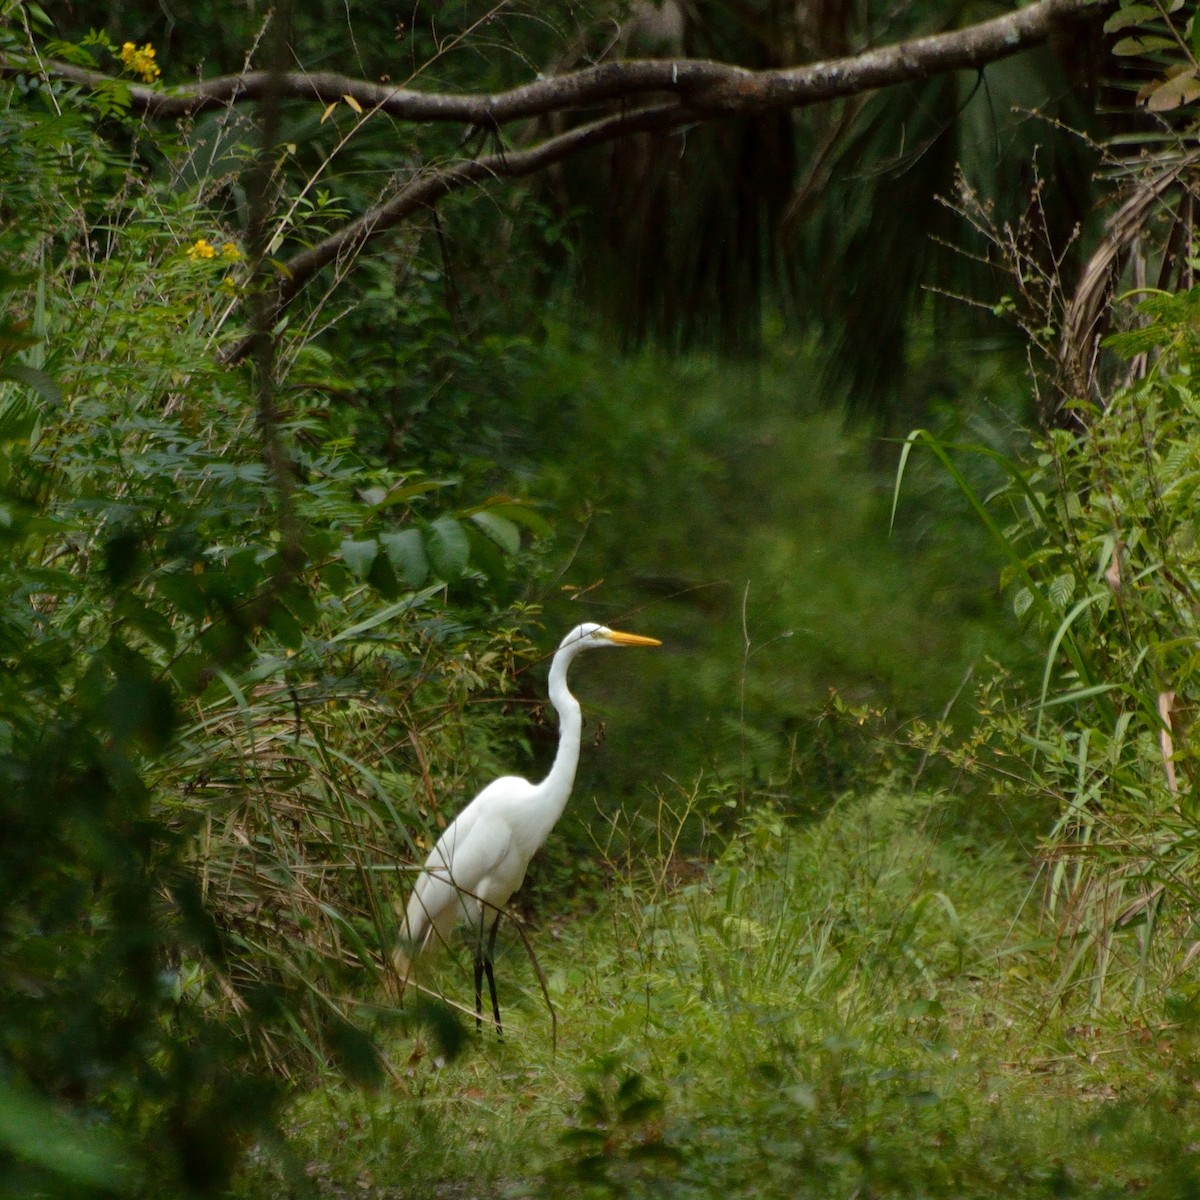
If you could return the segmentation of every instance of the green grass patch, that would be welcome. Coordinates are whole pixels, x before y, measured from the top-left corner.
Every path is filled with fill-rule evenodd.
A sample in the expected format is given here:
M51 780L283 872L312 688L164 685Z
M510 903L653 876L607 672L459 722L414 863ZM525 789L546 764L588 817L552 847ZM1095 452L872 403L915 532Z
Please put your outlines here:
M601 903L558 918L542 913L532 937L558 1013L558 1044L521 940L509 932L498 968L507 1035L501 1044L486 1030L452 1061L440 1060L437 1040L421 1025L393 1045L393 1077L374 1093L326 1087L298 1099L291 1114L294 1154L320 1193L377 1196L963 1197L1089 1195L1187 1196L1200 1190L1200 1137L1193 1109L1200 1073L1200 1047L1176 992L1172 1020L1147 1004L1091 1025L1047 1004L1054 972L1050 940L1039 926L1024 865L941 827L947 811L936 797L910 797L885 787L867 796L844 799L820 822L798 831L765 810L754 815L718 861L682 860L652 852L609 865L613 884ZM447 955L427 961L423 983L470 1004L470 962ZM263 1164L243 1184L246 1196L279 1194L276 1168Z

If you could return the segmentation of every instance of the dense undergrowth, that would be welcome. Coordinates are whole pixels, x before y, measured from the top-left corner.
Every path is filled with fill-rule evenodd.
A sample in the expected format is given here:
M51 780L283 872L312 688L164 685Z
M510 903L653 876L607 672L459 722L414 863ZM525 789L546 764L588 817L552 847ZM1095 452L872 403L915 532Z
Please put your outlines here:
M393 1076L374 1094L329 1087L303 1098L290 1112L295 1173L322 1187L377 1196L791 1196L967 1197L1144 1194L1176 1198L1200 1186L1200 1155L1189 1110L1200 1064L1195 1016L1183 992L1160 993L1089 1023L1047 1003L1054 981L1046 950L1052 943L1023 863L1003 850L949 829L944 798L884 786L868 796L843 798L824 820L799 830L760 810L713 862L659 855L654 849L608 865L612 888L589 909L542 917L535 938L558 1016L558 1048L524 951L510 931L499 967L508 1038L500 1044L485 1030L461 1057L445 1062L427 1037L393 1042ZM461 1001L469 996L469 972L447 957L427 968L425 982ZM273 1195L280 1176L265 1168L245 1181L245 1196Z
M618 760L600 762L591 777L610 794L635 804L658 765L666 762L677 779L703 772L731 788L785 796L793 811L821 812L832 794L879 766L875 749L822 721L833 691L846 703L887 711L890 728L941 711L969 720L969 706L954 703L983 657L1005 662L1020 674L1031 662L998 583L1000 558L931 460L914 464L899 521L889 532L888 505L900 442L871 427L849 428L844 413L825 409L805 382L816 374L818 355L778 334L754 363L736 363L698 354L672 358L648 351L595 368L606 352L585 334L559 329L527 372L525 404L555 418L540 425L540 463L529 489L561 513L553 560L562 592L541 598L548 618L568 627L581 601L601 616L645 624L666 640L666 650L614 688L601 679L590 694L624 747ZM944 436L966 433L1005 451L1017 444L1021 388L1000 357L974 366L980 407L968 420L928 397ZM982 489L993 481L984 467L972 475Z
M1186 1195L1200 1190L1190 1101L1197 1084L1195 735L1198 487L1195 289L1149 296L1114 345L1146 369L1026 455L1002 414L1017 409L1009 370L966 360L943 399L985 389L987 403L910 441L897 520L886 453L795 392L814 360L780 336L755 371L707 359L615 358L584 330L566 336L533 298L488 334L502 298L465 315L436 269L437 228L362 264L356 307L324 338L328 294L297 306L254 367L221 359L247 336L274 267L265 246L306 246L347 211L291 142L253 146L254 125L235 126L203 167L210 123L160 132L130 118L121 82L94 90L41 78L33 58L4 81L0 119L0 818L0 1191L7 1195L312 1194L1027 1196L1072 1193ZM558 1029L511 928L500 971L510 1039L471 1038L463 963L431 956L400 1011L389 957L407 876L453 808L484 778L545 763L536 647L582 615L617 618L670 643L644 677L580 673L579 694L597 700L574 808L524 894ZM269 161L278 172L271 240L247 234L240 176ZM89 66L147 63L97 36L53 51ZM23 32L0 31L18 64L51 18L26 5ZM288 134L342 135L298 104ZM537 307L536 337L513 329ZM1039 648L1032 684L1020 646Z

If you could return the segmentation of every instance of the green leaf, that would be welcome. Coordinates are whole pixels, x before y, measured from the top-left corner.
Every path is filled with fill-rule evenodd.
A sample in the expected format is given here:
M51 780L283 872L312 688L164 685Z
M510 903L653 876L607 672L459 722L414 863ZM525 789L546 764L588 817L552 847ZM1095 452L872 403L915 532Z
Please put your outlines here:
M0 1147L20 1161L36 1164L61 1180L77 1187L116 1189L124 1175L116 1147L99 1127L88 1128L71 1120L40 1096L17 1088L11 1083L0 1082Z
M1173 39L1157 35L1145 35L1124 38L1118 41L1112 48L1112 54L1119 56L1136 56L1149 54L1157 50L1176 48L1176 44Z
M327 1034L333 1055L349 1079L360 1086L375 1087L384 1080L384 1074L381 1057L376 1043L369 1035L336 1014L327 1024Z
M429 560L435 573L441 578L448 581L460 578L468 566L470 554L470 545L467 535L459 521L451 517L442 517L432 523L427 530L427 545Z
M470 519L481 529L499 546L510 555L515 555L519 552L521 543L519 530L512 520L492 510L484 510L472 514Z
M490 501L478 510L480 512L487 511L522 526L535 536L541 537L550 536L554 530L549 522L530 504L519 503L508 499Z
M380 554L375 557L367 577L368 582L386 599L393 600L399 596L402 589L387 554Z
M500 582L507 577L508 559L493 540L474 526L469 526L467 530L470 546L470 563L480 570L493 582Z
M621 1123L632 1124L644 1122L659 1115L663 1108L663 1104L660 1098L649 1096L640 1096L623 1106L620 1112Z
M142 557L142 537L139 531L129 528L118 528L108 537L103 546L104 571L112 587L119 587L130 581L136 572Z
M588 1150L593 1149L600 1149L607 1141L609 1136L606 1130L583 1127L567 1129L560 1136L560 1140L564 1145Z
M1048 590L1048 596L1052 604L1058 607L1064 607L1074 594L1076 587L1076 580L1074 575L1070 573L1063 573L1053 579Z
M348 538L343 540L339 548L339 553L354 574L360 578L366 578L379 551L379 542L374 539L359 540Z
M202 573L190 571L180 571L161 576L154 583L155 590L171 603L182 613L197 620L203 619L208 610L207 594L202 582Z
M413 1020L422 1024L431 1033L435 1045L446 1059L451 1061L459 1055L468 1042L468 1035L455 1010L445 1003L424 995L418 995L412 1006Z
M655 1160L667 1163L680 1164L685 1161L685 1156L679 1148L656 1140L652 1140L633 1144L628 1151L629 1158L636 1161L647 1160Z
M117 742L135 740L152 752L161 750L167 745L175 726L175 709L172 688L159 677L151 664L129 647L117 644L107 656L115 678L111 688L103 699L97 697L101 704L101 714Z
M377 488L363 489L362 496L372 507L373 512L392 506L405 503L417 497L451 485L447 481L423 480L417 482L397 484L389 489Z
M288 607L280 603L272 605L266 624L284 646L291 649L299 649L304 639L303 627Z
M6 365L0 372L0 379L6 379L17 382L36 391L51 405L59 405L62 401L62 392L56 382L43 371L23 364L14 363Z
M1105 22L1103 28L1105 33L1114 33L1127 28L1157 19L1159 14L1156 9L1148 5L1134 4L1127 7L1123 7L1109 17Z
M121 598L115 608L115 615L159 646L169 654L173 654L176 648L176 639L175 632L168 617L163 613L146 605L135 595L128 593Z
M319 619L320 613L312 593L307 585L299 583L286 591L283 595L286 606L302 625L314 625Z
M406 585L413 587L420 587L429 575L429 561L420 531L416 529L407 529L396 532L380 534L378 540L383 547L392 566Z
M0 442L17 442L27 440L36 426L39 414L33 403L27 396L14 394L5 399L0 405Z
M441 590L440 585L434 584L411 596L374 613L369 617L340 631L330 639L330 644L353 641L394 619L398 616L422 605Z

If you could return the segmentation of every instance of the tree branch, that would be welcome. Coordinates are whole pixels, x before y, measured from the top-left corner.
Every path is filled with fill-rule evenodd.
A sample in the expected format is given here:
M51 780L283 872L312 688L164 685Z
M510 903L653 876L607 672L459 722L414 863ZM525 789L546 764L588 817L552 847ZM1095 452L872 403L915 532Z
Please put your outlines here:
M978 67L1045 42L1058 27L1104 10L1107 0L1040 0L1024 9L956 31L909 40L844 58L786 69L752 70L705 60L629 60L612 62L544 78L495 94L430 93L357 79L334 73L286 73L279 81L284 96L332 104L349 96L364 110L378 110L403 121L464 123L491 128L516 120L655 93L672 94L695 111L712 117L800 106L924 78L950 70ZM132 108L152 119L173 119L262 98L268 85L268 73L257 70L169 88L129 83ZM87 86L110 84L112 76L63 62L48 61L39 65L45 75ZM9 54L0 57L0 72L10 74L38 69L28 60Z
M664 131L695 122L696 114L682 106L672 103L605 117L550 138L537 145L517 151L504 151L424 171L396 194L283 264L272 311L277 318L309 280L331 263L349 261L364 246L419 211L429 209L445 197L468 186L503 177L514 178L532 174L585 149L635 133ZM224 362L240 361L251 350L251 340L247 337L228 348L221 357Z
M551 137L536 146L467 159L423 171L391 197L285 263L267 309L273 323L309 280L329 264L350 261L365 245L413 215L460 189L492 179L529 175L585 149L638 132L663 131L699 121L800 107L924 78L951 70L977 68L1047 41L1058 30L1104 12L1111 0L1040 0L1024 9L956 31L918 38L831 61L784 69L752 70L705 60L623 60L543 78L494 95L419 92L323 72L274 75L257 71L170 88L127 83L132 107L150 119L174 119L264 98L270 86L288 98L334 103L350 97L365 112L382 112L402 121L460 123L492 131L510 122L604 104L659 97L658 101L610 114ZM112 85L113 76L52 60L39 65L45 76L88 86ZM0 73L31 72L34 63L0 54ZM227 349L222 359L236 362L251 350L249 337Z

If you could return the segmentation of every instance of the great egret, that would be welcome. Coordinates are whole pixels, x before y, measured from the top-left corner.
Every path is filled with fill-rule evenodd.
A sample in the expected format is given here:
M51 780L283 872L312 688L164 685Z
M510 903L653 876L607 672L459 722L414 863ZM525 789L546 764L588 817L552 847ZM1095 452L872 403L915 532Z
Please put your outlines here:
M482 1026L482 976L486 973L498 1035L503 1033L494 977L492 955L503 906L523 882L529 862L561 816L572 789L579 757L582 726L581 707L567 687L567 669L579 652L605 647L662 645L657 639L616 631L591 622L572 629L562 640L550 666L548 694L561 722L556 757L547 777L537 785L517 776L504 776L487 785L444 831L424 864L408 904L394 961L405 981L411 966L409 951L415 956L435 934L444 942L459 919L465 919L477 935L474 974L477 1027ZM492 922L485 949L484 925L489 916Z

